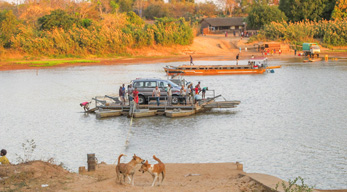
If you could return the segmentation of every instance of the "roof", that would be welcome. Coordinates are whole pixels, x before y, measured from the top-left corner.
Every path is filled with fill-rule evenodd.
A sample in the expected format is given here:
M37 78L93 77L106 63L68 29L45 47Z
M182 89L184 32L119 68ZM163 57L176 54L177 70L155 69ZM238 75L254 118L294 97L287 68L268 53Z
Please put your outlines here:
M210 24L210 25L214 27L223 26L240 26L244 25L244 18L242 17L230 17L226 18L205 18L200 22L205 21Z

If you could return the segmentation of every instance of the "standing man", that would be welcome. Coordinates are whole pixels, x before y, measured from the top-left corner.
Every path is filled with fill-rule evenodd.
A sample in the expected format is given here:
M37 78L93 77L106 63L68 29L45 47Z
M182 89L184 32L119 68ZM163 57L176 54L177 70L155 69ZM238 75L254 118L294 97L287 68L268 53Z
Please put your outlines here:
M197 85L195 87L195 93L196 95L200 93L201 88L200 84L200 80Z
M186 90L184 86L183 84L180 90L181 100L183 103L183 100L186 106Z
M159 99L160 101L160 88L159 90L157 85L156 88L153 90L152 97L154 96L157 102L157 106L161 105L160 104Z
M190 56L190 65L195 65L193 63L193 59L191 55Z
M138 97L139 91L138 92L137 87L135 87L135 89L133 91L133 97L136 104L136 108L139 108L138 103L139 105L139 95Z
M172 105L172 92L171 88L172 90L171 85L172 84L168 84L167 92L168 102L167 100L167 105L170 106Z
M125 104L125 100L126 102L125 98L126 92L125 88L125 84L123 84L122 87L123 103Z
M239 54L236 55L236 61L237 59L236 65L238 65L239 58Z
M203 87L202 92L202 99L205 99L206 92L208 89L208 87Z
M123 106L124 104L124 95L122 90L122 86L120 86L119 91L119 96L120 100L122 103Z
M128 87L128 95L129 105L130 107L130 102L133 98L133 90L132 85L131 83Z
M297 50L295 48L294 53L295 57L296 56Z

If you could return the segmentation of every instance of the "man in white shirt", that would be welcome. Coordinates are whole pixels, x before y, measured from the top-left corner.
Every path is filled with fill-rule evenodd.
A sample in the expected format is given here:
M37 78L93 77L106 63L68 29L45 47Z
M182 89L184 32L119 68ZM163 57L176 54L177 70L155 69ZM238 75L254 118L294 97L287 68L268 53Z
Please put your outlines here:
M170 84L168 84L167 93L168 101L167 105L170 106L172 105L172 90L170 89L172 89Z
M186 90L183 84L182 87L180 91L180 93L182 101L184 101L184 102L186 106Z
M154 96L157 102L158 107L160 104L159 100L160 98L160 88L159 90L157 85L156 87L153 91L152 96Z

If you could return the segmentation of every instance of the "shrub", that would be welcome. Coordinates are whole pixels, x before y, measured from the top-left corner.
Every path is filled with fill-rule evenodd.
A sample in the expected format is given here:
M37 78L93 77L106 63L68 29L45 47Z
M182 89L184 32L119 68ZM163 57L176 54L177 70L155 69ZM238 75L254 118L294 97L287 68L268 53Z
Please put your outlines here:
M59 9L57 10L52 11L50 15L46 15L38 19L38 23L41 25L40 28L42 30L51 30L54 28L62 28L65 30L72 28L73 25L79 21L74 17L71 16L64 11Z
M270 24L266 25L260 30L258 35L253 38L260 40L264 40L264 38L269 40L292 41L302 42L307 41L311 41L315 39L319 40L323 43L328 45L339 46L347 46L347 19L342 20L330 21L323 20L317 22L308 20L292 23L290 22L288 23L284 21L280 22L271 22Z

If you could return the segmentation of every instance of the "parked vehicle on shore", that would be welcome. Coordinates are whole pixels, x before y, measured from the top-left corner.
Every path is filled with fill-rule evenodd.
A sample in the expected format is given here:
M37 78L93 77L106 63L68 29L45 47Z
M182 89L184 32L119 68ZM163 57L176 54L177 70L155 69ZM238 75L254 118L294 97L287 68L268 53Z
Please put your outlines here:
M172 104L177 104L178 102L180 91L180 87L176 84L169 80L160 79L154 78L138 78L136 79L131 81L132 86L138 90L139 92L139 104L143 104L148 103L148 102L152 96L153 91L157 85L160 90L160 95L161 95L160 99L164 101L167 96L167 90L168 84L170 84L172 88Z
M303 43L303 50L304 56L314 57L316 55L318 58L320 53L320 48L318 44L316 43Z

